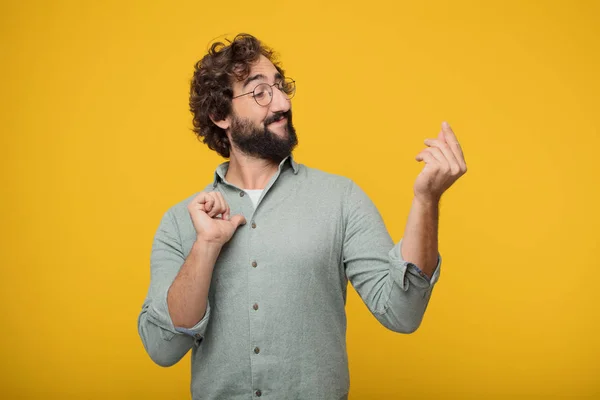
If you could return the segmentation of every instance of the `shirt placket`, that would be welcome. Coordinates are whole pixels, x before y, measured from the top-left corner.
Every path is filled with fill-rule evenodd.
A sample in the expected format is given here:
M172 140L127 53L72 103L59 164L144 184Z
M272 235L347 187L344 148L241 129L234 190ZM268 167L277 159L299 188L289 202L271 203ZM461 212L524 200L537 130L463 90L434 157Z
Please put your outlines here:
M244 216L251 215L250 219L246 216L247 224L237 229L248 229L248 249L249 261L244 267L248 269L247 291L248 297L246 306L249 314L249 342L250 370L253 398L264 398L268 391L267 385L268 365L266 359L270 350L265 342L264 329L266 310L263 303L264 295L262 288L267 277L264 266L266 261L259 258L258 254L267 254L263 251L264 241L264 235L261 239L260 222L257 218L257 212L265 196L281 173L277 172L265 189L255 209L246 192L233 185L223 182L227 187L226 191L233 190L237 193L235 201L239 201L239 210L253 210L249 212L244 212Z
M267 369L265 358L270 350L265 340L263 327L265 323L265 312L268 312L265 307L263 290L261 288L265 280L265 260L260 259L259 254L265 254L258 249L261 245L260 225L256 215L256 209L249 223L249 251L250 261L248 277L248 303L250 336L250 347L248 350L250 353L253 394L254 398L264 397Z
M265 367L260 353L265 351L264 342L264 337L260 334L261 330L260 328L264 323L264 311L261 307L262 302L260 296L260 286L263 278L257 248L260 242L257 236L256 210L251 203L248 195L241 189L235 188L238 194L240 203L240 210L253 210L250 212L245 212L247 223L237 229L248 229L248 253L249 259L242 267L248 269L247 289L248 297L245 305L248 311L249 331L249 339L247 351L249 352L250 364L251 388L253 398L263 398Z

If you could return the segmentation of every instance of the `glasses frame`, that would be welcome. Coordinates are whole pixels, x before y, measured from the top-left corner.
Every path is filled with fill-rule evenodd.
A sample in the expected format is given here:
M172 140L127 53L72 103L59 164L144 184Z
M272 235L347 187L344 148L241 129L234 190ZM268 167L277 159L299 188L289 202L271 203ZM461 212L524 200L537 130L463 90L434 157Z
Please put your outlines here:
M273 86L277 86L278 91L279 90L290 100L295 96L296 90L295 80L291 78L285 78L280 81L273 84L264 83L264 82L257 85L255 87L252 91L245 93L232 97L232 100L237 98L251 94L256 103L260 106L263 107L270 105L273 99ZM256 98L255 90L262 85L266 85L271 89L271 94L269 102L265 105L260 104ZM294 86L294 90L291 96L284 92L280 86L285 80L289 80Z

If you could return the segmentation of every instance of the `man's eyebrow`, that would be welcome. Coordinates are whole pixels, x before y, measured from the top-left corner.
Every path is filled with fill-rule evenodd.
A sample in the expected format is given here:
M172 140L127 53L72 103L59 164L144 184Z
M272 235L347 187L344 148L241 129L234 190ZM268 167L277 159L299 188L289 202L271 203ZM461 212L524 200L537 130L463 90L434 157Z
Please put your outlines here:
M242 89L246 88L247 85L251 82L255 80L264 79L262 80L267 80L267 77L263 74L257 74L247 78L244 82ZM274 75L274 79L277 80L282 80L283 78L282 74L278 72Z
M244 82L243 89L251 82L255 80L262 79L266 79L266 76L262 74L256 74L256 75L248 77Z

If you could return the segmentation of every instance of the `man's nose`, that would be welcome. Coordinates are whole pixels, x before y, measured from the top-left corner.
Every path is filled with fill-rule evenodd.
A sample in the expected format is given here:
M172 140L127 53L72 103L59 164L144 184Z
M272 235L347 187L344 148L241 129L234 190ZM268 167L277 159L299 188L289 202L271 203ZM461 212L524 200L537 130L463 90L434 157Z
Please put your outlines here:
M271 111L275 113L276 112L287 112L291 107L291 103L289 97L284 93L276 86L273 89L273 96L271 104Z

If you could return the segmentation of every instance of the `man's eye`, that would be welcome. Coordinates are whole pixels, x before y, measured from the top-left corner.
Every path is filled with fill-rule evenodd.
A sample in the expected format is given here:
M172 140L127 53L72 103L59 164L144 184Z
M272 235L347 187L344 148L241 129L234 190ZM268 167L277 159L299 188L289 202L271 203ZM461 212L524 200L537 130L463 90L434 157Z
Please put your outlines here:
M264 98L266 94L267 93L263 90L259 90L261 91L256 91L254 95L254 97L260 99L260 98Z

